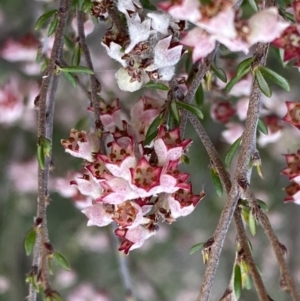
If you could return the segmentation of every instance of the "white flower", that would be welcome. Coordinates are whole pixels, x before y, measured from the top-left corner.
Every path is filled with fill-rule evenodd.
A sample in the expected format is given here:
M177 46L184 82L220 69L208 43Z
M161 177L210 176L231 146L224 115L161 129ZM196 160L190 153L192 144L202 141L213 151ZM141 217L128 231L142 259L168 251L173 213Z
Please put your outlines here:
M137 7L141 8L142 7L139 1L137 0L131 1L133 0L119 0L116 2L118 2L117 6L118 10L127 16L129 16L127 11L135 12Z
M153 31L150 30L151 23L151 19L145 19L142 23L138 14L136 14L131 18L126 17L128 18L127 19L128 30L130 38L130 43L127 47L125 51L125 53L129 53L138 43L144 41L148 39L150 35Z
M145 70L141 70L142 73L141 78L142 80L140 81L136 80L132 82L131 83L132 78L124 68L120 68L116 74L115 75L118 85L121 90L126 91L133 92L138 90L142 88L144 84L148 83L150 79L149 79L148 75L143 71Z
M122 52L121 53L122 46L112 41L111 40L109 47L104 43L103 42L101 43L106 49L109 56L117 61L122 64L123 67L126 67L126 61L121 57L125 54Z
M182 45L176 46L172 48L169 48L172 39L172 35L169 36L159 41L156 45L154 49L154 63L146 68L146 71L153 71L159 68L161 68L173 66L177 64L181 57L182 53Z
M158 13L154 12L156 13L148 13L147 15L152 19L152 23L151 25L154 30L163 34L167 35L168 33L168 28L170 24L171 17L169 14L163 13Z

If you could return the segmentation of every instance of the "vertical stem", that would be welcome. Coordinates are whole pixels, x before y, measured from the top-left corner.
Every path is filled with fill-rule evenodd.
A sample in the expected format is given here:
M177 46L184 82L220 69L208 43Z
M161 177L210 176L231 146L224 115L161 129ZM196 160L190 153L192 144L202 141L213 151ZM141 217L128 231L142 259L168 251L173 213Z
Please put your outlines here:
M51 54L49 64L43 77L38 102L38 143L40 138L44 137L51 140L52 136L53 120L55 93L57 88L58 78L56 75L52 78L55 71L56 62L60 59L63 41L63 32L66 25L70 6L72 1L70 0L61 0L59 9L57 13L58 25L56 30L54 43ZM50 288L48 276L47 257L46 259L47 251L44 244L49 242L48 234L46 210L48 198L48 182L51 159L47 158L45 163L45 167L43 170L39 165L38 172L38 198L36 219L41 220L40 229L34 249L33 256L33 260L31 272L41 275L43 285L45 289ZM36 301L36 293L32 285L30 284L28 300L31 301ZM47 110L47 100L49 89L50 91L48 102L48 113Z

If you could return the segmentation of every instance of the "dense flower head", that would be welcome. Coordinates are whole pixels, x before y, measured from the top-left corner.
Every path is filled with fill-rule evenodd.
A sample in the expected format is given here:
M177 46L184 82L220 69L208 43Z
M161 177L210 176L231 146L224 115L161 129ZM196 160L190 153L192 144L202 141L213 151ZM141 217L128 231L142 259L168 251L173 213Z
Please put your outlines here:
M144 136L152 121L160 114L165 102L144 96L131 109L131 121L119 120L118 125L122 124L122 128L114 124L113 117L119 110L118 100L110 105L104 103L100 104L101 109L100 115L111 121L104 123L106 147L106 154L100 153L95 144L93 131L87 133L83 131L71 130L70 137L61 142L67 152L73 156L84 159L85 173L71 181L71 184L76 186L82 195L87 196L93 200L93 204L81 211L88 217L88 226L95 225L101 227L114 222L118 225L114 233L122 239L120 250L126 253L141 246L145 240L155 234L158 229L158 221L161 220L170 223L174 221L179 217L188 215L194 210L197 204L206 195L203 191L198 195L193 194L191 185L188 181L189 174L178 171L180 159L191 143L191 139L181 140L178 127L171 130L164 126L159 126L156 138L147 147L143 145Z
M125 0L127 1L118 1L117 7L123 19L125 18L127 27L121 32L117 27L113 27L107 31L102 40L102 44L106 49L108 55L112 58L119 62L122 66L115 75L118 85L121 90L132 92L139 90L150 81L169 81L175 75L175 66L179 61L183 53L183 46L179 44L178 39L180 33L185 27L182 21L178 21L172 18L170 14L163 12L153 12L145 13L141 8L139 1Z
M193 0L187 0L185 1L180 1L164 2L158 5L160 8L166 11L173 17L180 20L186 20L196 25L182 40L182 44L193 48L193 60L194 62L204 57L214 49L216 41L222 43L230 50L234 52L241 51L247 54L251 46L258 42L263 42L268 43L279 37L285 29L289 26L288 22L280 20L277 7L270 7L260 11L252 16L247 20L241 19L234 7L234 1L228 0L220 0L212 1L208 4L204 4L199 1Z

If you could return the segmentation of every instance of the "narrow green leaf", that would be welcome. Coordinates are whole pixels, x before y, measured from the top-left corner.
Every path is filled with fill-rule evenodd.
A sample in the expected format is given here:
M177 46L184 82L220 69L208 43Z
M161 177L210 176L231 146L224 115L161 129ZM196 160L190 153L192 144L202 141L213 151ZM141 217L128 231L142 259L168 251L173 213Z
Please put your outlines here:
M260 207L264 212L268 212L268 210L269 210L267 205L264 201L257 199L257 203L258 203Z
M241 295L242 287L242 279L240 266L237 264L235 264L234 271L234 292L237 299L239 299Z
M80 45L77 43L74 49L72 57L72 66L79 66L81 57L81 53L82 53Z
M262 66L260 66L259 69L263 75L267 77L275 83L282 88L287 91L290 91L290 87L289 84L286 79L277 73L270 69L266 67Z
M237 75L239 75L243 73L245 69L249 68L251 64L254 60L254 57L249 57L251 58L248 58L242 61L237 67Z
M262 93L266 95L266 96L270 98L272 95L272 93L269 86L264 77L258 68L255 72L255 77L258 83L258 85Z
M70 270L71 269L69 264L66 259L62 254L58 252L54 252L53 257L61 267L67 270Z
M247 275L244 283L244 287L248 290L250 290L252 288L251 277L248 275Z
M53 275L53 272L52 261L53 263L52 259L54 258L48 257L48 261L47 259L48 263L48 271L50 275Z
M227 78L226 74L222 69L217 67L213 64L212 63L211 68L216 76L222 81L225 83L227 83Z
M39 143L42 147L43 149L44 155L49 157L51 154L52 144L51 140L44 137L40 137L39 142Z
M45 166L45 156L43 147L39 144L37 146L37 157L39 166L41 170L44 170Z
M158 10L157 9L150 1L151 0L142 0L140 1L143 8L146 9L154 11Z
M144 146L149 145L153 139L157 136L158 132L158 130L155 130L157 131L151 133L145 138L144 143L143 141Z
M71 66L67 67L61 67L58 69L62 72L75 73L90 74L94 74L94 72L90 69L84 66Z
M201 242L201 243L196 244L191 247L189 252L190 252L191 255L203 248L203 247L205 244L205 242Z
M264 121L260 118L259 117L257 127L259 131L261 131L263 134L268 135L268 128Z
M237 139L230 147L225 157L225 166L228 170L229 169L233 158L239 146L241 141L241 137Z
M145 146L149 144L156 136L158 132L158 128L161 123L162 119L161 113L160 115L159 115L155 118L149 127L145 136L144 145Z
M74 88L75 87L77 86L77 81L73 74L67 72L63 72L63 74Z
M202 84L200 84L196 92L195 97L195 101L197 106L201 107L203 105L204 99L204 93Z
M36 29L34 30L38 30L43 27L50 18L57 13L57 10L52 10L44 14L37 20L34 28Z
M204 119L202 118L204 117L202 112L197 106L183 102L179 101L176 101L177 105L182 108L190 112L196 116L200 119Z
M58 25L58 19L59 18L55 17L54 18L50 24L47 35L48 35L48 37L52 35L55 31Z
M251 69L250 65L249 67L245 69L238 75L238 74L231 79L227 84L225 88L225 90L228 94L230 92L234 85L242 79Z
M30 255L34 247L36 240L37 234L35 230L35 229L32 228L27 234L24 242L24 246L27 257L28 256Z
M248 2L252 9L256 12L258 12L258 10L259 10L257 5L256 0L248 0Z
M73 50L75 45L73 41L65 35L64 36L64 43L69 50Z
M175 101L171 101L171 111L174 117L176 122L180 122L179 121L180 118L179 113L176 102Z
M212 182L216 191L217 195L220 197L222 197L223 193L223 187L219 176L217 172L212 168L210 171Z
M165 85L161 83L156 83L151 81L147 83L144 87L153 89L157 89L166 91L170 90L168 89L170 88Z
M250 232L254 237L256 233L256 220L253 213L253 210L250 210L249 215L249 228Z
M295 19L294 15L285 11L282 11L281 9L281 11L285 18L293 23L295 23Z

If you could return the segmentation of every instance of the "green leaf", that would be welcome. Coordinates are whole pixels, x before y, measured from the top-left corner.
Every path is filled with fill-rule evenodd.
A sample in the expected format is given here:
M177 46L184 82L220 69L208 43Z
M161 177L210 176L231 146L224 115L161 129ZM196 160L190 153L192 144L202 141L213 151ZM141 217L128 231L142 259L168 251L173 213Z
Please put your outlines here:
M220 197L222 197L223 193L223 187L219 176L217 172L218 171L214 171L216 170L212 168L210 171L212 181L217 194Z
M94 74L94 72L90 69L84 66L71 66L67 67L59 67L59 70L62 72L75 73L90 74Z
M63 72L63 74L74 88L75 87L77 86L77 81L73 74L67 72Z
M151 141L155 138L158 132L158 128L161 123L162 119L161 113L160 115L159 115L155 118L149 127L145 136L144 145L144 146L149 145Z
M87 0L85 0L83 4L82 5L82 9L84 13L90 13L91 9L93 5L93 1Z
M257 199L257 202L260 207L264 212L268 212L268 207L266 203L264 201Z
M203 242L196 244L191 247L189 252L190 252L191 255L200 250L204 247L205 243L206 242Z
M237 75L239 75L243 73L244 71L245 70L250 67L251 63L254 61L254 57L249 57L251 58L248 58L242 61L237 67Z
M72 43L72 40L65 35L64 36L64 43L69 50L73 50L75 45L73 41Z
M146 9L150 10L155 11L157 10L155 6L151 4L153 3L150 2L150 0L142 0L140 1L143 8Z
M43 149L44 155L49 157L51 154L52 144L51 140L42 136L39 140L39 144L41 145Z
M37 154L38 164L41 170L44 170L45 166L45 156L43 147L39 144L37 146Z
M260 118L259 117L257 127L259 131L261 131L263 134L268 135L268 128L264 121Z
M259 10L257 5L256 0L248 0L248 2L252 9L256 12L258 12L258 10Z
M80 45L77 43L74 49L72 57L72 66L79 66L80 62L81 56L82 51Z
M183 102L179 101L176 101L177 105L182 108L190 112L196 116L197 118L202 119L204 118L202 117L204 117L202 112L197 106Z
M212 63L211 68L216 76L222 81L225 83L227 83L227 78L226 74L222 69L217 67L213 64Z
M289 84L286 79L277 73L270 69L266 67L262 66L260 66L259 69L263 75L263 76L267 77L271 80L276 84L282 88L287 91L290 91L290 87Z
M237 264L235 264L234 271L234 292L237 299L239 299L241 295L242 287L242 279L240 266Z
M55 31L58 25L58 19L59 18L55 17L54 18L50 24L47 35L48 35L48 37L52 35Z
M150 82L147 83L144 87L153 89L157 89L166 91L170 90L168 89L170 88L165 85L161 83L158 83L150 81Z
M24 243L24 246L27 257L28 256L32 253L36 240L37 234L35 230L36 229L32 229L34 228L30 229L26 236Z
M201 107L203 105L204 99L204 93L202 84L200 84L195 94L195 101L197 106Z
M264 77L260 71L258 67L255 71L255 77L258 83L258 85L260 89L263 94L270 98L272 95L272 93L269 86Z
M249 67L245 69L238 75L238 74L231 79L227 84L225 88L225 90L228 94L230 92L234 85L242 79L251 69L250 65Z
M44 14L37 20L34 28L36 29L34 30L38 30L44 26L51 17L57 13L57 10L52 10Z
M179 113L176 102L175 101L171 101L171 108L172 116L173 114L175 121L176 119L176 123L177 121L178 123L180 118Z
M228 170L229 169L233 158L239 146L241 141L241 137L237 139L230 147L225 157L225 166Z
M53 257L61 267L67 270L70 270L71 269L69 264L66 259L62 254L58 252L54 252Z
M254 237L256 233L256 220L253 213L253 210L250 210L249 215L249 228L250 232Z

